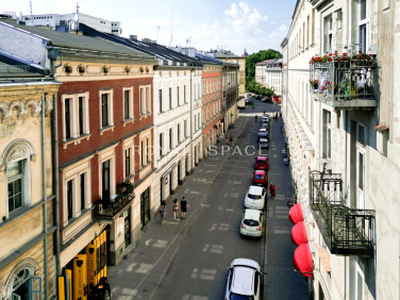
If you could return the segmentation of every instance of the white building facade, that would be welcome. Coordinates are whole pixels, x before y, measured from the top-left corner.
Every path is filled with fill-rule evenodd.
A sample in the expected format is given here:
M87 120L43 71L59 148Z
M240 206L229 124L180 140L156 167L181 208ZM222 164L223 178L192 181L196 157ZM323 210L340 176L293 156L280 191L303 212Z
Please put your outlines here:
M395 181L400 175L398 128L399 110L395 100L399 95L399 89L395 83L400 73L398 64L394 64L392 58L399 48L398 38L394 29L398 24L399 7L391 1L379 0L340 1L299 0L296 4L283 55L287 63L283 85L282 107L293 178L297 199L301 202L311 251L313 256L313 278L309 280L316 299L399 299L399 260L400 244L399 221L400 205L396 200L399 190Z
M161 65L156 68L153 81L154 89L154 152L156 173L156 177L154 185L155 193L155 197L159 199L159 204L163 201L168 201L176 191L179 185L183 183L187 175L191 173L202 157L201 112L201 78L202 68L200 65L196 67L174 67Z

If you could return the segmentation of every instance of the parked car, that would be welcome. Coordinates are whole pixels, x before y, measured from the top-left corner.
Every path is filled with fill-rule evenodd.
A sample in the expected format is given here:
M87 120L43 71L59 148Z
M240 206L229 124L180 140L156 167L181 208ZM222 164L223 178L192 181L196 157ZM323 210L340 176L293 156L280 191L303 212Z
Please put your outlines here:
M254 173L252 183L252 185L256 185L260 186L267 187L267 176L265 171L263 170L256 170Z
M245 209L243 211L240 228L240 234L243 236L262 237L264 228L264 217L263 219L264 214L262 211L254 209Z
M265 128L260 128L258 132L258 136L260 137L263 136L261 137L266 137L268 134L268 130Z
M248 190L248 191L245 196L244 202L244 206L247 208L253 209L262 210L264 209L265 201L265 197L267 193L265 188L264 187L256 186L251 185Z
M263 124L262 122L261 128L266 128L268 131L269 127L269 124L264 122Z
M269 121L269 116L268 115L264 115L262 119L263 124L264 123L268 123Z
M246 100L245 98L245 103L248 105L254 104L254 102L251 98L247 98Z
M258 142L260 148L267 148L267 149L269 148L269 144L268 139L264 138L260 138Z
M235 258L228 269L228 273L226 290L224 300L238 299L259 300L263 299L263 278L260 265L255 261L251 259L245 258Z
M268 161L267 157L263 156L257 156L255 162L255 169L258 170L263 170L268 171L269 168Z

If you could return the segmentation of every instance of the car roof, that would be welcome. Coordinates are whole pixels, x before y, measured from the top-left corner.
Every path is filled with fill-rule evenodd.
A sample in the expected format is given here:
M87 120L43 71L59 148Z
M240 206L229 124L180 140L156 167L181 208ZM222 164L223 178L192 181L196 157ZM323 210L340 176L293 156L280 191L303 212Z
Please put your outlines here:
M263 187L252 185L249 188L248 193L255 195L256 194L262 194L263 188Z
M261 212L260 210L250 209L245 209L244 212L244 219L249 219L258 220L260 216Z
M231 289L232 292L240 294L248 295L252 295L253 291L253 287L254 275L255 270L254 269L247 266L235 266L233 273L233 279Z
M260 270L260 266L257 261L253 260L254 259L244 258L237 258L233 260L231 264L231 267L238 266L248 266L258 270Z
M263 138L261 138L260 140L260 144L262 142L268 142L268 140Z
M265 171L263 170L256 170L255 173L255 175L264 175L265 177Z
M257 158L255 159L260 160L267 160L267 157L263 156L257 156Z

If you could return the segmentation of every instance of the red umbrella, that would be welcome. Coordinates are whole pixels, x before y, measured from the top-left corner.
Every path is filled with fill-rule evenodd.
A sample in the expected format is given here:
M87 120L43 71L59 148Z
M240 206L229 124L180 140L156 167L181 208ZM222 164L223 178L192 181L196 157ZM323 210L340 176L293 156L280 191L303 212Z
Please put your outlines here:
M305 276L308 277L312 278L313 276L313 261L312 256L309 245L310 244L306 243L301 245L295 249L293 260L293 264L295 269Z

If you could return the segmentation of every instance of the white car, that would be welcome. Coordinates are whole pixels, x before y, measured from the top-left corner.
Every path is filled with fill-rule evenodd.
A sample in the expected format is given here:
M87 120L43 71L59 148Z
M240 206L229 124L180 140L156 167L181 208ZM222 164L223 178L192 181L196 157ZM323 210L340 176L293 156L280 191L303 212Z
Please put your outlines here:
M251 259L245 258L237 258L232 261L231 265L228 269L227 288L226 286L225 300L259 300L263 299L263 278L260 265L255 261Z
M265 128L260 128L258 132L258 136L267 136L268 134L268 130Z
M269 121L269 116L268 115L264 115L262 119L263 124L264 123L268 123Z
M251 209L245 209L243 212L240 227L240 234L244 236L261 237L262 237L264 228L264 213L259 210Z
M261 138L259 141L259 147L262 148L269 148L269 143L267 139Z
M262 210L264 209L266 192L266 189L263 187L251 185L249 188L248 192L246 194L244 201L244 206L247 208L253 209Z

